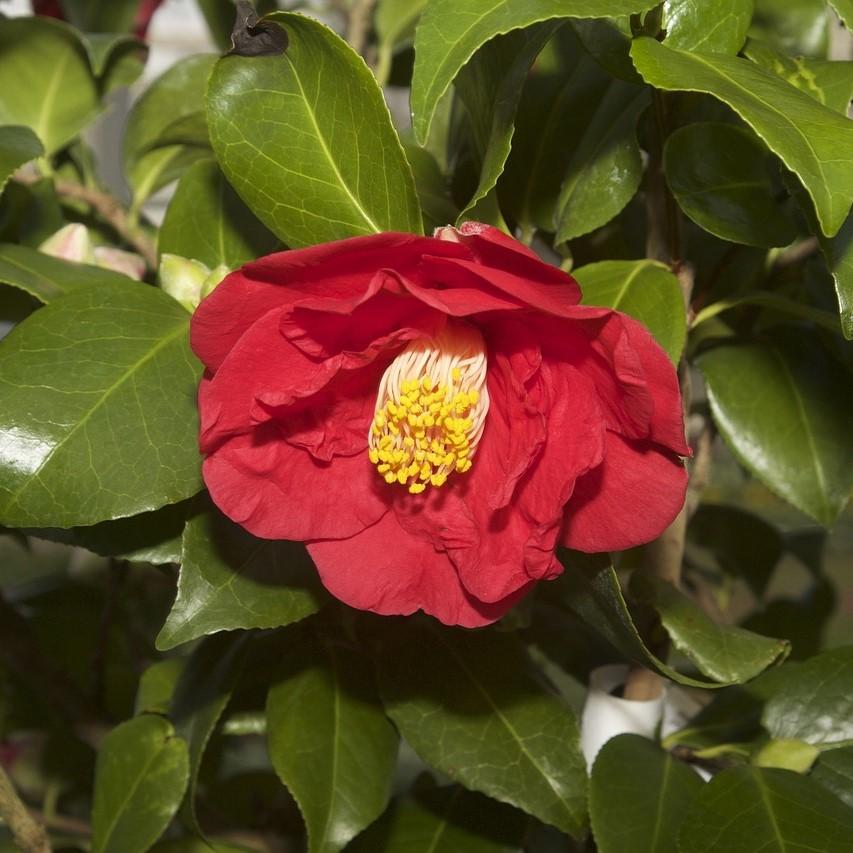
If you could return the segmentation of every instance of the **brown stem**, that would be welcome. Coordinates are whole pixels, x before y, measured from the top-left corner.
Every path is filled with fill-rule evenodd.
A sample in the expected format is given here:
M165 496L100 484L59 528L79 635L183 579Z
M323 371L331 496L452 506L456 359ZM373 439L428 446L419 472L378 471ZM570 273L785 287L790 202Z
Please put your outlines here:
M30 813L20 798L5 770L0 766L0 815L8 826L18 847L26 853L51 853L51 848L47 834L44 828Z
M122 204L112 196L97 189L64 179L55 179L54 184L55 191L62 197L87 204L107 223L119 234L122 239L144 258L150 269L157 269L157 254L155 244L142 229L132 223L128 212ZM38 175L20 174L15 179L21 184L33 184L42 178Z
M354 50L360 54L364 51L371 20L372 13L376 0L352 0L348 18L347 33L347 41Z

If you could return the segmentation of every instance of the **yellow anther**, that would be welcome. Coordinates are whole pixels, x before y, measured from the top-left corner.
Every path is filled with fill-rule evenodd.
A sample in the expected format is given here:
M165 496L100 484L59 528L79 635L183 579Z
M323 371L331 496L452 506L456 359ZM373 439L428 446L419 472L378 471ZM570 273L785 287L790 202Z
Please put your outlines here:
M425 483L412 483L409 487L409 492L413 494L418 494L423 492L426 487Z
M391 436L386 434L381 437L379 441L379 449L385 449L389 447L393 444L393 440Z
M377 437L381 436L382 430L375 424L374 423L371 429L373 434L373 435Z
M439 473L433 474L430 478L430 483L435 487L440 487L446 482L447 478L446 474Z
M465 447L457 450L456 454L458 458L467 458L470 452L470 447Z
M385 483L391 484L397 482L397 475L393 472L388 472L384 474Z
M461 371L459 367L453 367L451 371L451 375L454 382L459 382L461 379Z
M408 448L412 448L415 446L415 442L412 437L407 435L403 439L403 445Z
M434 385L432 378L428 376L424 376L421 381L421 386L423 387L424 391L429 392L433 389Z
M371 448L369 451L369 456L370 462L377 465L380 461L379 449Z
M424 414L422 418L424 426L431 427L435 425L435 418L430 414Z
M397 472L397 480L401 485L405 484L408 477L407 470L404 469Z
M471 389L468 393L468 397L471 404L475 405L479 402L480 396L480 392L476 389Z
M429 464L425 463L420 469L419 475L421 480L428 480L433 472L431 467Z
M391 470L391 465L387 463L384 463L377 465L377 469L380 473L384 474Z
M387 428L391 434L395 436L400 435L400 430L398 426L394 423L388 423Z

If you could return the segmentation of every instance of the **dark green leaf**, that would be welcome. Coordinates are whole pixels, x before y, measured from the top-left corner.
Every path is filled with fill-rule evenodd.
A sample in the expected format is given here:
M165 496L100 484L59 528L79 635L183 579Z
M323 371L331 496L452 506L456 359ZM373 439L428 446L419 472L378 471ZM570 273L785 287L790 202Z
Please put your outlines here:
M78 289L36 312L13 330L0 346L0 519L11 526L72 527L138 514L189 497L201 489L197 433L196 387L200 369L188 346L188 315L179 304L157 289L141 285L130 287L108 284Z
M384 638L379 667L380 687L387 711L405 739L425 761L467 787L513 805L578 838L584 832L586 774L579 748L577 724L573 711L544 684L540 673L536 672L521 643L511 634L488 631L472 633L411 622L399 625Z
M167 715L171 704L175 686L186 663L186 658L174 657L157 661L149 666L141 675L135 701L134 714L139 715L145 713Z
M850 215L836 236L832 238L819 237L821 247L834 282L839 306L842 330L845 337L849 340L853 339L853 215Z
M522 813L479 794L467 791L459 785L416 790L412 795L393 804L382 818L356 839L347 849L347 853L460 853L519 853L527 822Z
M309 853L332 853L339 850L380 815L387 805L396 760L398 735L386 717L374 689L372 672L362 653L331 638L312 636L309 641L290 649L285 675L270 688L267 704L267 721L270 756L276 771L299 804L307 827Z
M772 665L784 659L790 651L790 645L786 640L767 637L733 626L715 624L691 599L667 582L635 572L631 582L631 589L639 599L655 609L675 648L693 662L703 674L719 682L730 683L742 683L753 678Z
M583 295L583 304L607 306L628 314L646 325L673 362L677 363L683 349L686 333L686 317L683 296L677 278L663 265L653 261L604 261L587 265L571 272L580 285Z
M200 831L196 814L195 800L198 777L205 750L218 721L229 701L242 669L246 648L246 637L221 634L203 640L196 648L182 669L173 693L169 714L175 725L177 734L185 740L188 746L189 770L189 781L187 793L189 822L196 831Z
M63 11L71 24L79 29L87 32L120 33L129 31L133 26L139 0L60 0Z
M434 156L426 149L403 140L404 150L412 169L427 233L436 227L451 224L456 221L459 212L450 197L448 184Z
M741 462L775 492L826 526L833 522L848 500L853 482L853 432L849 428L853 412L850 375L815 346L803 346L802 335L773 342L717 347L701 355L698 361L707 385L712 412L721 434Z
M624 734L611 739L599 752L592 770L590 782L590 815L597 848L602 853L678 853L677 835L687 810L703 787L703 783L695 771L677 760L648 739L633 734Z
M173 254L198 260L212 269L222 264L232 269L274 250L279 242L248 210L227 182L215 162L205 160L192 165L181 179L167 210L158 238L158 252Z
M84 47L77 34L68 25L43 17L30 17L0 20L0 52L4 59L0 71L0 124L24 125L32 129L50 155L65 146L96 116L100 108L98 90Z
M208 121L214 150L225 175L254 213L284 242L294 247L363 234L394 230L422 233L420 210L413 178L378 85L360 57L326 26L304 16L277 12L272 18L286 28L290 45L282 56L248 58L228 55L216 64L208 91Z
M668 185L685 214L701 227L720 238L732 242L764 247L785 246L793 242L797 233L792 219L781 206L778 189L771 180L773 163L765 146L748 130L731 124L700 122L682 127L668 138L664 152L664 168Z
M779 691L767 702L762 717L763 726L776 738L793 738L817 745L828 746L853 739L853 647L849 646L825 652L802 663L796 671L796 678L789 679Z
M43 154L44 149L39 139L29 127L11 125L0 127L0 194L11 176L19 167Z
M45 303L70 292L75 288L96 285L114 285L138 288L140 283L117 272L104 268L62 260L25 246L10 244L0 244L0 282L23 290Z
M101 747L96 768L94 803L92 817L92 850L96 853L144 853L164 831L179 807L188 779L188 759L186 742L174 736L171 724L161 716L143 715L125 722L110 732Z
M412 82L412 104L413 124L416 138L422 143L427 139L437 104L461 69L480 47L497 35L556 18L594 18L639 12L656 5L648 0L470 0L463 4L450 0L430 0L417 29L415 41L415 65Z
M736 54L743 45L753 12L753 0L665 0L663 7L663 26L666 30L666 42L667 46L695 52Z
M612 76L630 83L641 84L642 79L636 70L630 57L630 50L632 42L632 33L629 15L615 17L592 19L572 19L571 25L586 50L600 66Z
M823 232L831 237L841 228L853 201L853 167L853 126L851 122L769 72L744 59L719 55L700 55L668 48L650 38L639 38L632 46L632 56L638 69L648 83L664 90L697 91L712 95L732 107L799 178L814 201Z
M813 779L829 790L850 807L853 808L853 745L826 751L822 753L811 775Z
M683 825L679 839L680 850L692 853L708 853L725 850L729 853L791 853L795 851L830 851L837 853L853 852L853 811L831 796L814 780L789 771L739 766L719 773L701 790Z
M303 546L298 543L257 539L212 508L189 521L184 532L181 571L175 603L157 639L158 649L168 649L201 636L227 630L279 627L299 620L318 610L322 600L315 570Z

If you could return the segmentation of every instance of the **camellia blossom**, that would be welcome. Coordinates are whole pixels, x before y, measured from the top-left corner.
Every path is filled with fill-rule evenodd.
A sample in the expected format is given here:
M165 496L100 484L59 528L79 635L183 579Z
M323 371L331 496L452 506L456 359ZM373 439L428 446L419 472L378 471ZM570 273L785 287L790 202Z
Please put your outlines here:
M206 369L199 391L204 478L213 500L226 515L260 538L304 540L328 591L351 606L384 614L408 614L421 609L445 623L474 627L495 621L535 583L563 572L554 552L558 543L587 553L625 549L653 539L672 521L683 504L686 482L682 405L674 366L641 323L610 309L580 305L581 292L574 279L491 226L469 223L438 229L433 237L384 232L266 256L229 275L199 307L192 318L191 343Z

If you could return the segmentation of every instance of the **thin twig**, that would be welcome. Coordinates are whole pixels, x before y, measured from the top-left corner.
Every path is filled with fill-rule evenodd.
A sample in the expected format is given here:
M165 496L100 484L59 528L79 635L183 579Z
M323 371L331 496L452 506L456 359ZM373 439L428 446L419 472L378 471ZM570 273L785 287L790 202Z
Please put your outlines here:
M349 12L346 38L351 47L359 54L363 53L366 44L367 34L370 28L372 13L376 0L352 0Z
M806 259L818 251L819 247L818 241L816 237L810 237L787 248L778 255L773 262L771 270L771 274L775 273L783 269L794 265Z
M51 853L51 848L47 834L44 828L30 813L20 798L5 770L0 765L0 815L8 826L18 847L26 853Z

